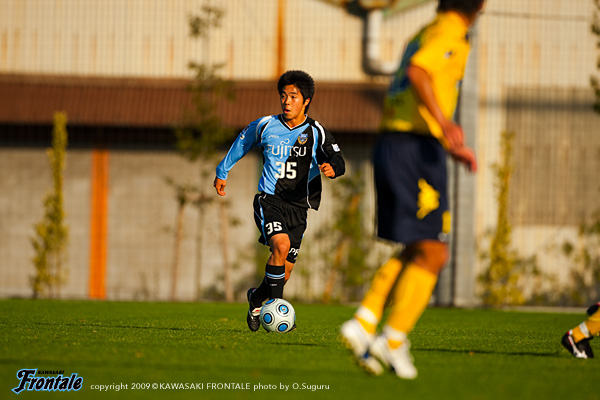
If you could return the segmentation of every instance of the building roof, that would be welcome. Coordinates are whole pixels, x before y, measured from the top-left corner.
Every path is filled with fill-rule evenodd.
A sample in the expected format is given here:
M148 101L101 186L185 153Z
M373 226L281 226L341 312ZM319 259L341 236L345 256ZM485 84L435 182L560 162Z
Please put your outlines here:
M22 124L35 125L52 123L53 114L57 111L66 111L70 125L167 128L175 126L183 117L184 112L191 104L188 88L190 81L182 80L82 77L62 76L0 75L0 124ZM333 132L370 133L377 131L385 87L380 85L318 82L314 100L309 114ZM220 99L217 104L217 111L225 125L238 129L243 127L253 120L265 115L280 113L275 82L256 81L252 82L236 82L234 87L235 99L231 101Z

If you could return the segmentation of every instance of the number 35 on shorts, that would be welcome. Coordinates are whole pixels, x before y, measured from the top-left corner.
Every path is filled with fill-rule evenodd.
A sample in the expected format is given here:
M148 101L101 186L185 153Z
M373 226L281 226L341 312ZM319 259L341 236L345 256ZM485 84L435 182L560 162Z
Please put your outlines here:
M274 221L266 224L265 225L267 235L271 235L274 232L278 232L283 230L281 223L282 222Z

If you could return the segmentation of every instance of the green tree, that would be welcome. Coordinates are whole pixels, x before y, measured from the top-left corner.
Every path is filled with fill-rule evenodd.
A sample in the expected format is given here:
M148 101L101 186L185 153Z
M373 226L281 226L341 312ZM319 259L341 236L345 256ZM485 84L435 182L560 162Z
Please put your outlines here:
M489 249L480 255L482 260L487 264L483 272L479 277L479 281L483 288L482 299L484 304L493 306L512 305L519 305L526 302L523 289L523 282L529 273L534 275L538 273L534 256L530 258L522 258L512 246L512 225L508 216L510 183L513 171L513 150L514 132L503 132L501 138L501 161L493 166L496 177L495 183L497 204L498 208L495 229L491 235Z
M335 198L345 207L339 207L336 212L333 227L327 227L319 236L323 238L327 237L333 233L334 237L334 248L332 252L328 252L327 258L331 258L331 265L323 294L323 301L327 303L334 297L334 290L338 285L341 297L346 301L361 299L366 277L370 271L368 260L373 248L372 234L368 234L364 226L364 215L362 206L364 194L364 183L361 172L357 172L350 177L339 178L333 189Z
M233 82L223 79L219 74L222 65L212 65L190 61L187 67L193 72L193 78L188 88L191 96L191 108L184 110L181 123L175 128L176 146L177 153L191 163L199 163L198 183L180 182L173 178L167 178L167 182L175 191L178 206L174 234L174 255L172 269L171 299L175 299L177 275L184 220L183 216L187 205L199 207L198 233L196 244L198 252L196 263L196 286L197 299L202 296L200 279L202 268L200 250L202 242L203 209L216 198L207 194L214 171L214 163L220 148L232 140L235 131L224 126L216 110L217 102L223 98L229 100L233 99ZM211 30L219 27L224 12L217 8L204 6L199 14L190 16L188 20L191 38L203 40L204 48L208 49L208 41ZM231 302L233 294L229 280L229 265L227 255L227 231L221 233L224 262L225 298ZM219 213L228 221L226 203L224 199L219 199L225 203L219 205Z
M31 240L35 255L33 259L36 274L30 278L34 298L41 296L60 297L60 287L66 280L66 272L64 268L66 261L66 248L68 240L68 227L64 224L65 214L63 204L63 173L65 166L65 158L68 139L66 128L67 118L66 113L58 112L54 114L54 123L52 145L47 151L53 182L52 190L45 196L44 203L45 214L42 220L35 225L35 235Z

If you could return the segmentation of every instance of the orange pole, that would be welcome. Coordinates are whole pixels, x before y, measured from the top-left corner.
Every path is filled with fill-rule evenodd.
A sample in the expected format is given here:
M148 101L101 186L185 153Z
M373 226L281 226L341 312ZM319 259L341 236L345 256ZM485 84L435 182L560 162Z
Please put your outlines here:
M90 246L90 267L89 290L89 297L93 299L105 299L106 295L106 265L107 243L107 222L108 200L108 173L109 169L108 158L109 154L107 150L94 149L92 152L91 195Z

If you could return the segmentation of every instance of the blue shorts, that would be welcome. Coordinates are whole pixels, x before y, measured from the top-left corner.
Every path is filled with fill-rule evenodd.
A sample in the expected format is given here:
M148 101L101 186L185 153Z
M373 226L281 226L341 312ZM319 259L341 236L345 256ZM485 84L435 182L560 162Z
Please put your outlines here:
M448 210L446 152L440 142L434 137L408 133L388 132L381 135L375 148L373 158L377 203L377 235L381 238L408 245L423 240L432 240L447 241L450 228L450 214Z

